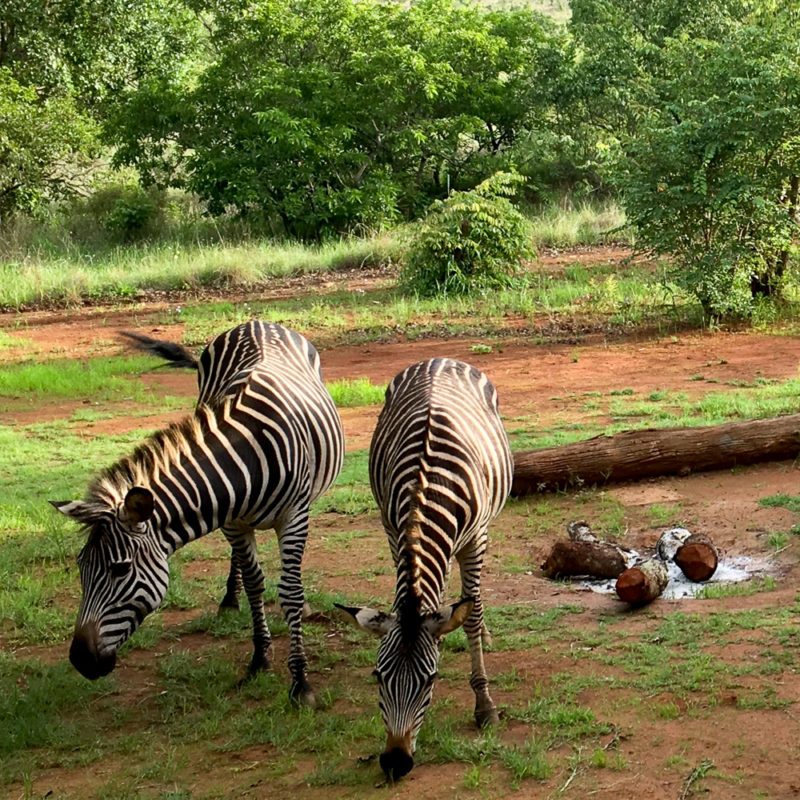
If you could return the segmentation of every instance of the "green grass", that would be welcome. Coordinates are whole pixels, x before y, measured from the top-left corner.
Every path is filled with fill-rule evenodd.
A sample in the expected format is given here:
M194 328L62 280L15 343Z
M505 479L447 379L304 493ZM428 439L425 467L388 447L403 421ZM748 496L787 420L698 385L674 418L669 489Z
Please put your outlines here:
M356 378L354 379L344 379L326 384L331 396L338 407L355 407L382 404L385 398L386 385L374 385L366 378Z
M725 391L715 390L691 401L685 393L658 392L658 399L645 401L624 390L613 390L600 402L593 398L594 414L580 422L557 423L551 426L538 426L510 427L508 431L513 450L526 450L558 446L584 440L601 434L609 436L625 431L645 428L694 427L716 425L739 420L767 418L796 413L800 382L800 378L792 378L785 381L766 384L760 383L748 387ZM658 508L653 514L660 514Z
M18 348L31 350L33 347L33 343L29 340L23 337L10 334L4 330L0 330L0 351L7 349L14 349Z
M631 241L630 231L622 230L625 223L624 213L614 200L602 202L591 202L583 201L576 203L568 202L550 205L538 210L536 214L529 214L532 230L532 238L536 246L572 247L581 244L592 245L607 242Z
M173 398L155 397L151 389L137 379L140 374L153 370L153 358L138 357L113 357L78 359L56 359L38 363L22 363L0 367L0 397L12 399L27 399L41 401L47 399L84 399L100 402L125 400L143 403L156 403L162 407L174 402Z

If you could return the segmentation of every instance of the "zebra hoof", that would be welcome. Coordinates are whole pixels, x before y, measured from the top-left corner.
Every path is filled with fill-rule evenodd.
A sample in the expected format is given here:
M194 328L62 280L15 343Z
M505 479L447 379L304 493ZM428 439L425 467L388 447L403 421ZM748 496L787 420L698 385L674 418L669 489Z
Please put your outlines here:
M313 690L307 680L300 683L294 681L290 691L291 698L294 704L307 707L312 709L316 709L316 698Z
M492 727L498 725L500 721L499 715L496 707L492 706L491 707L482 709L475 709L475 720L478 727L481 728Z
M254 652L253 657L248 667L247 673L247 677L250 678L254 677L260 673L270 672L271 668L271 662L269 656L268 650L264 649L264 650L259 649Z
M234 597L230 599L227 595L221 601L218 608L218 615L222 615L233 612L238 612L240 609L238 599Z

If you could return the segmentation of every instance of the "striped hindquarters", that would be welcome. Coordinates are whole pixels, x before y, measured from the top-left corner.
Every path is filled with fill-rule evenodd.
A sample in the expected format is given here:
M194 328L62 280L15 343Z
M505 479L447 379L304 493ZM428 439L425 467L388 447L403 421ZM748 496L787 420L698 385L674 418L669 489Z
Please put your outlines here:
M287 369L304 374L312 373L321 381L322 375L318 352L310 342L298 333L276 324L257 321L251 321L221 334L209 343L199 359L198 370L199 395L197 404L212 403L227 395L235 394L248 379L255 367L273 372L279 377Z

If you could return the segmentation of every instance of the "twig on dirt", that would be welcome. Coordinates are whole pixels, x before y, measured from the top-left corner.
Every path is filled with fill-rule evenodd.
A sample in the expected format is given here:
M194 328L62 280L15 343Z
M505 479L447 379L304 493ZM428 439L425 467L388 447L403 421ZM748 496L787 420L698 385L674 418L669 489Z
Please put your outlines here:
M693 784L702 779L706 776L710 769L714 768L714 762L709 759L703 759L690 773L685 780L682 791L678 800L686 800L692 790Z
M605 752L612 748L617 749L622 738L622 737L618 728L616 725L611 725L612 729L613 735L609 742L602 748Z
M621 785L630 781L631 781L631 785L636 785L642 774L638 772L630 778L623 778L612 783L600 787L594 790L589 791L586 793L586 797L598 794L598 793L612 790Z
M580 761L577 759L570 775L562 787L558 790L557 794L560 795L564 793L567 789L577 774ZM580 749L579 754L580 756Z

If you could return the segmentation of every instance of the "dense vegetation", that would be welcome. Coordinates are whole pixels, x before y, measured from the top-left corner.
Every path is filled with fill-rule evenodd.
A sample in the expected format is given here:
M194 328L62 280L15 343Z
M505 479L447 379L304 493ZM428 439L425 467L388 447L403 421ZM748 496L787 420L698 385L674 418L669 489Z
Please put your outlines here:
M447 0L416 0L406 5L344 0L172 0L164 4L148 0L11 0L0 13L0 223L8 233L20 213L53 215L54 200L72 200L60 223L71 239L88 233L87 218L109 239L124 243L153 236L165 218L187 219L192 203L226 231L234 222L250 231L317 242L346 233L373 231L419 217L454 191L470 192L494 173L516 171L526 179L522 199L531 202L568 193L618 195L641 247L669 257L671 280L697 297L707 315L748 315L767 299L779 299L796 279L797 210L800 167L800 52L796 39L800 2L765 0L652 0L572 0L568 24L559 24L526 7L490 8Z

